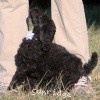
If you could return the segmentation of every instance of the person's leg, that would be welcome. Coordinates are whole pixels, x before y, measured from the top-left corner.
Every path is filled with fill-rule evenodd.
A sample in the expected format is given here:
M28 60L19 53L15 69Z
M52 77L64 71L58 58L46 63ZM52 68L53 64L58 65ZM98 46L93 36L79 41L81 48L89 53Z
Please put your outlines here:
M82 0L75 0L77 1L73 0L52 0L51 5L52 11L51 9L52 15L52 17L56 25L57 29L54 40L55 42L55 43L59 44L63 46L69 51L72 53L76 54L77 56L82 57L80 58L84 61L82 62L87 62L89 58L89 57L88 40L86 22L83 6Z
M4 82L5 84L9 85L10 82L12 77L15 72L16 68L14 60L14 56L16 55L17 51L18 47L19 49L19 44L21 43L22 39L26 33L27 32L27 28L26 19L28 16L28 0L1 0L0 3L0 70L1 68L0 73L0 81ZM2 70L6 72L3 74Z
M69 51L82 59L83 63L86 63L89 59L89 55L88 40L88 36L86 22L84 10L83 4L82 0L51 0L51 10L52 18L54 21L56 25L56 29L57 29L54 40L54 42L63 46ZM80 92L81 90L87 92L91 92L92 94L93 90L90 84L88 84L88 78L87 78L83 76L78 82L75 86L74 92Z

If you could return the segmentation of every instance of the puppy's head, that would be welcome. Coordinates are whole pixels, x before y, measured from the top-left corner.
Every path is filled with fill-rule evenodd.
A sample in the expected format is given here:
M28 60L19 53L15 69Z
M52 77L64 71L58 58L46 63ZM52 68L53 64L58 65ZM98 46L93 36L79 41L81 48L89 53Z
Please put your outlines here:
M52 19L49 17L43 14L42 14L40 10L36 8L34 8L31 12L30 14L34 28L33 32L34 32L36 36L37 34L38 39L41 41L42 45L42 49L46 51L50 50L51 46L54 36L55 32L56 32L56 28L54 23Z

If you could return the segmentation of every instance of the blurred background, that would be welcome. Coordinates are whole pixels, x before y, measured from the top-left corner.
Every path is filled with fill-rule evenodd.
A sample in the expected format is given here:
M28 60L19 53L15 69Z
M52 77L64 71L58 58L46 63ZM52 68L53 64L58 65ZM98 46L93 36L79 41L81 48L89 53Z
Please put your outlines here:
M83 0L84 5L85 9L86 17L88 29L91 25L95 25L95 29L96 28L100 27L100 0Z
M96 5L100 4L100 0L83 0L84 4L91 5Z

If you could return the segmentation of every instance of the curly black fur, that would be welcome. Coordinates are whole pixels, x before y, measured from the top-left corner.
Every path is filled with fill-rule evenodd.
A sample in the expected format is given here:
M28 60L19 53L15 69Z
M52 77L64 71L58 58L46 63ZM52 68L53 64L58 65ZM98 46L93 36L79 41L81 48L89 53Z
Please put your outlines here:
M26 84L29 84L31 89L40 82L41 78L42 80L40 87L45 86L46 86L47 83L49 83L47 87L49 88L54 87L57 85L57 80L59 79L59 75L60 77L64 86L72 88L74 85L82 76L87 75L92 71L97 64L97 60L98 58L97 53L93 53L91 59L88 63L84 65L84 67L82 66L82 62L80 58L79 58L73 54L70 53L63 47L54 43L52 43L56 29L55 25L52 19L44 15L37 9L33 9L32 13L31 11L31 16L33 23L35 23L34 29L33 31L35 35L34 36L32 39L33 40L26 40L26 38L24 38L22 43L21 44L15 57L15 61L17 68L15 75L14 75L10 84L8 88L9 90L12 88L16 88L16 85L21 85L24 81L26 86Z
M93 52L91 58L88 62L88 64L87 62L84 66L84 70L85 70L87 75L91 73L92 70L96 67L98 60L98 56L96 52ZM89 67L90 66L92 67Z

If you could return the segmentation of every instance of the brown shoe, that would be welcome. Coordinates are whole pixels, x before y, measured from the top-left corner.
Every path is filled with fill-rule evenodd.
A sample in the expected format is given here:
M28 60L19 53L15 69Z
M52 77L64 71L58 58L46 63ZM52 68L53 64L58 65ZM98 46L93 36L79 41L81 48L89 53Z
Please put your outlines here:
M4 68L0 63L0 77L4 76L6 73L7 72L5 68L4 70Z
M7 73L6 69L3 69L5 68L0 65L0 95L5 92L7 85L6 87L6 83L5 85L4 83L3 80L4 82L3 78L6 74Z
M75 95L80 94L78 95L84 94L88 94L95 95L94 91L91 84L89 84L90 79L88 77L84 76L80 79L79 80L75 85L72 91L73 94Z

